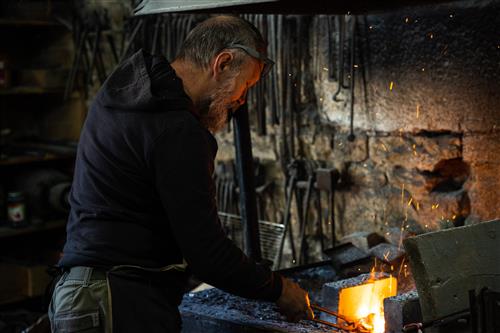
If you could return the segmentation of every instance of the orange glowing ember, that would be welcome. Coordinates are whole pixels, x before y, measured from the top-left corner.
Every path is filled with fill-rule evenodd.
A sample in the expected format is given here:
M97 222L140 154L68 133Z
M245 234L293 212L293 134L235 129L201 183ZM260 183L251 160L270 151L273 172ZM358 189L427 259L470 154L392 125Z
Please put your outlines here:
M338 310L339 314L344 316L357 323L369 332L376 333L383 333L385 330L385 323L383 307L383 300L388 297L397 295L397 279L391 276L379 278L371 278L365 283L357 286L341 289L339 297L339 305Z

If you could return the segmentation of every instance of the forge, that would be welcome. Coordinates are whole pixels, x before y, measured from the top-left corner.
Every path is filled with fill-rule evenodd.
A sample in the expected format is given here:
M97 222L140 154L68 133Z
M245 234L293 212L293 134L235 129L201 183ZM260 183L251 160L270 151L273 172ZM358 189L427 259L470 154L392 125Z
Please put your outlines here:
M411 268L410 274L400 274L399 278L389 273L374 271L385 267L380 263L372 268L370 272L345 279L345 272L362 270L365 265L354 257L346 265L351 266L351 270L343 270L331 260L316 264L283 270L282 274L295 281L310 293L311 305L316 315L315 321L302 321L298 323L286 323L274 304L252 301L227 294L215 288L201 292L188 294L182 303L181 311L185 324L184 333L203 331L210 332L337 332L374 333L417 332L423 329L427 332L436 333L496 332L496 319L499 309L499 281L498 262L499 254L497 237L500 233L500 221L496 220L471 226L465 226L446 231L430 233L410 238L405 241ZM442 258L433 260L436 247L444 251ZM409 282L414 276L417 288L407 291ZM402 271L403 261L396 271ZM466 255L475 250L474 256ZM340 256L346 259L345 253Z
M331 262L327 261L320 264L315 264L311 267L297 267L291 270L285 270L283 274L295 281L309 293L318 321L302 321L298 323L287 323L279 313L275 304L252 301L231 295L217 289L211 289L186 295L180 308L184 322L183 332L198 332L202 330L206 332L295 332L299 333L312 332L328 332L337 331L334 326L344 327L346 331L362 333L377 333L384 332L384 298L397 295L397 282L396 278L384 273L371 273L348 279L340 279ZM317 309L322 309L329 312L335 312L338 316L332 316Z
M321 314L324 319L344 325L350 322L364 329L369 332L378 333L383 333L385 330L384 305L384 299L390 297L397 295L397 279L391 275L383 274L373 272L370 274L364 274L354 278L328 283L324 285L322 290L323 294L323 306L330 309L336 309L338 315L346 319L339 319L327 314Z

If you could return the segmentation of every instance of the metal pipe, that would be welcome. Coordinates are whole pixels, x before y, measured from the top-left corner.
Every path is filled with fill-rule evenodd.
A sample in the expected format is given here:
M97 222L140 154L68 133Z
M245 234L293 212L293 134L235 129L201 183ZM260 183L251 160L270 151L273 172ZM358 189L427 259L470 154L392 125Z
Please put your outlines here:
M259 262L262 258L260 244L260 239L254 177L254 171L248 109L247 105L245 104L234 113L233 121L234 129L234 139L236 154L236 163L238 183L239 187L240 207L243 229L244 251L248 256Z

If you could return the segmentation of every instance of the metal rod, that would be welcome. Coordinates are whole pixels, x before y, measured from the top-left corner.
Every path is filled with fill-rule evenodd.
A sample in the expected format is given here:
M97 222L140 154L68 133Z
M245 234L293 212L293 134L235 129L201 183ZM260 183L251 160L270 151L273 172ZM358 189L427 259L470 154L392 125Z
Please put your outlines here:
M336 92L333 95L333 101L340 101L338 97L344 84L344 56L345 24L345 18L343 15L339 15L338 18L339 40L338 52L338 84Z
M354 96L355 88L355 56L356 46L355 42L356 34L356 16L352 16L352 28L351 33L352 31L350 50L351 48L350 61L350 82L351 80L350 89L350 133L347 139L352 142L355 138L354 131L354 116L355 94Z
M340 331L345 331L346 329L346 328L336 324L326 321L320 319L314 318L313 321L319 323L329 326L336 329Z
M343 320L344 321L349 325L353 325L354 323L346 317L338 313L328 309L322 307L315 304L311 304L311 308L327 314L338 318Z
M254 177L254 170L251 141L248 110L247 105L245 104L235 112L233 120L234 128L234 138L236 153L236 164L240 196L240 210L243 224L244 250L247 255L257 261L261 261L262 257L261 254L259 229L257 213L256 197Z

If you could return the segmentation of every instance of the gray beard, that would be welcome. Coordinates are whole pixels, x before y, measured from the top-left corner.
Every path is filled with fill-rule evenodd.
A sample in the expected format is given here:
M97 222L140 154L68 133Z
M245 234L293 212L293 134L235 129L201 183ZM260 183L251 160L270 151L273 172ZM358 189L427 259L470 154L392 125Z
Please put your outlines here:
M235 82L235 78L240 73L237 71L231 73L231 74L210 97L200 103L199 108L200 119L203 125L212 133L216 133L223 129L229 118L230 113L236 109L237 105L228 101L227 96L234 90Z

